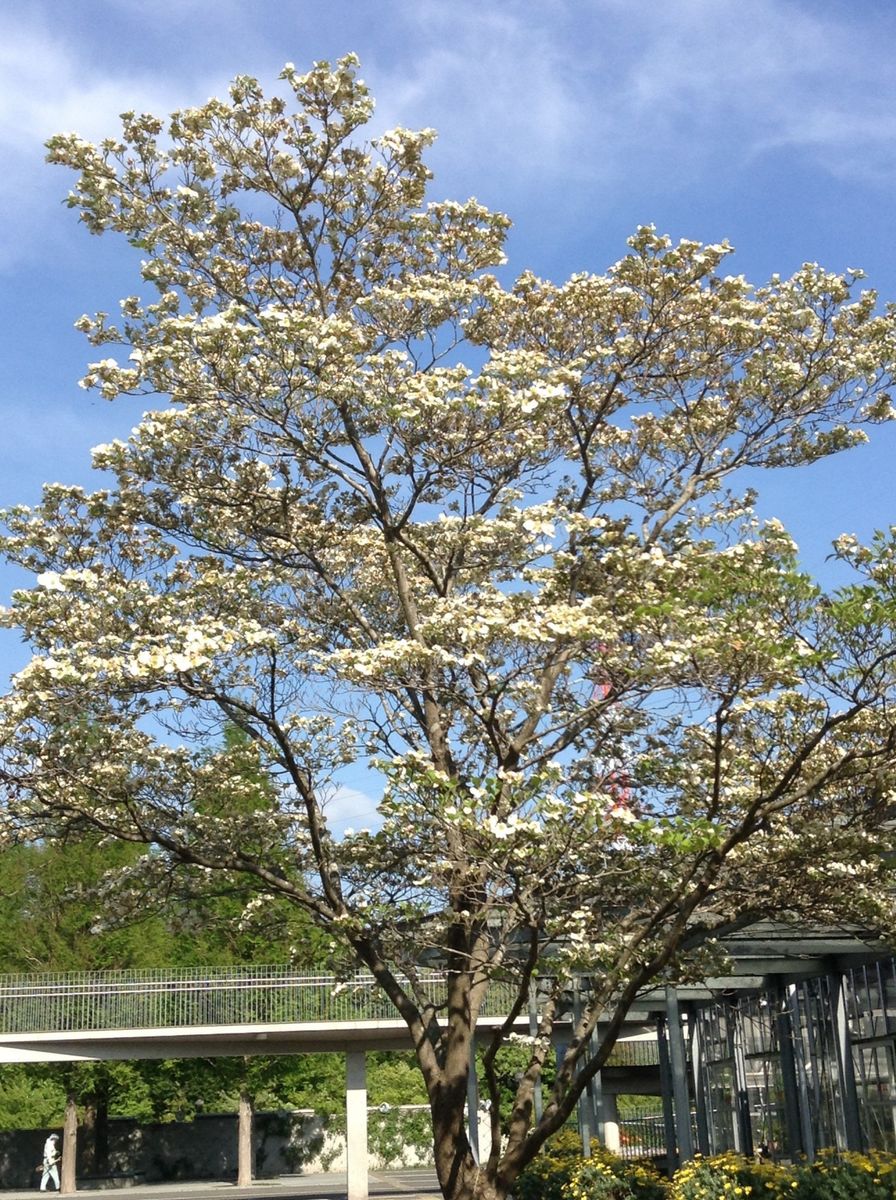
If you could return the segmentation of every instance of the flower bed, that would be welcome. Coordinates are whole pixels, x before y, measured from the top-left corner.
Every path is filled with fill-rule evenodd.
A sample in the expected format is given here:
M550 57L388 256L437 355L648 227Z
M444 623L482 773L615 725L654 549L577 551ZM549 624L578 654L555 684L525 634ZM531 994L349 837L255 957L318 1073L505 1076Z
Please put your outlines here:
M580 1140L574 1133L563 1133L521 1176L514 1190L515 1200L761 1200L894 1200L896 1196L896 1155L880 1151L856 1152L823 1151L815 1163L780 1164L767 1161L762 1162L730 1152L706 1158L700 1156L682 1166L669 1181L663 1178L649 1162L623 1159L595 1143L590 1158L582 1157Z

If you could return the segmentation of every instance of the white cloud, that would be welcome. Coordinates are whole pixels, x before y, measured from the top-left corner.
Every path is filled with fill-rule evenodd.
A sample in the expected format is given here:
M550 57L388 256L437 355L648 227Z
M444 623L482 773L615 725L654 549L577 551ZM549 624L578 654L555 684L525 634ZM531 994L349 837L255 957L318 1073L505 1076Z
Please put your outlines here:
M52 133L72 129L91 139L108 134L118 114L126 109L164 111L205 97L206 84L193 78L175 83L155 69L138 75L131 71L116 73L113 67L104 77L84 68L75 45L42 27L7 21L0 24L0 68L4 83L0 98L0 140L5 148L28 155Z
M891 147L896 125L892 110L896 92L886 59L888 52L872 20L845 22L820 6L805 7L788 0L755 0L748 6L736 0L678 0L662 9L642 52L634 58L622 90L620 108L629 108L642 120L651 115L658 128L673 132L686 126L707 138L707 150L728 138L736 139L745 155L754 155L784 145L800 149L824 169L839 173L843 147L860 147L892 157ZM875 175L880 165L867 161L868 172ZM876 87L868 88L868 74L876 75ZM852 162L856 170L863 170L861 156Z
M367 66L377 101L377 124L434 125L441 134L435 157L455 175L503 175L528 176L556 169L575 144L587 119L577 73L566 70L564 44L552 36L542 36L541 25L516 16L513 6L498 9L461 2L455 7L415 5L405 8L408 50L396 61L373 55Z
M442 134L433 156L440 193L486 192L484 199L517 208L528 191L561 200L578 181L596 182L607 199L644 180L671 189L715 173L723 165L742 170L765 155L785 149L830 174L877 181L896 174L896 85L888 59L890 18L870 8L853 9L788 0L589 0L546 0L489 5L477 0L395 0L372 22L364 5L352 5L341 26L323 4L307 3L284 20L280 5L258 0L250 22L237 4L223 0L200 72L191 66L212 13L212 0L129 0L117 10L126 14L135 37L127 63L101 50L102 20L78 36L42 17L40 5L0 19L0 148L5 164L0 189L9 254L27 252L65 188L61 175L41 167L43 139L68 128L93 138L111 132L125 107L164 112L223 91L232 75L262 58L271 67L279 55L299 62L340 50L358 49L379 103L377 124L434 125ZM161 62L160 28L191 52ZM147 58L139 70L135 66L141 30L147 35ZM327 26L326 37L315 32L317 19Z
M47 237L47 225L69 185L61 173L45 167L43 142L54 133L73 130L92 140L116 132L118 114L128 109L165 113L179 106L198 102L226 86L226 80L186 78L175 82L157 70L117 71L113 65L104 76L85 68L76 46L39 23L31 24L8 17L0 23L0 151L5 166L0 179L0 212L7 235L0 267L23 258Z
M375 830L381 823L381 818L377 810L377 802L362 790L343 785L336 788L328 798L324 806L329 828L334 835L339 837L349 829L357 830L362 829Z
M691 181L725 161L739 168L772 150L787 146L824 171L874 180L895 171L896 85L888 59L890 40L867 8L839 18L836 9L782 0L676 0L606 0L508 4L499 9L470 0L420 4L408 1L401 13L408 30L404 52L390 62L382 58L371 63L382 115L391 123L434 124L443 134L436 161L475 180L490 174L548 191L561 178L601 180L609 189L628 178L661 178L672 189L687 171Z

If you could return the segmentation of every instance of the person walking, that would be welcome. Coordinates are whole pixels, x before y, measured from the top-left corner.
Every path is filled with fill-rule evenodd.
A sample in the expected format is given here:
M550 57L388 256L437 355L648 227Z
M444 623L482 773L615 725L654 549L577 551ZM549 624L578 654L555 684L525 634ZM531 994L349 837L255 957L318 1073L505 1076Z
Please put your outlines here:
M43 1150L42 1175L40 1185L40 1190L45 1191L50 1180L55 1184L56 1191L60 1189L60 1182L58 1166L61 1156L59 1149L59 1136L53 1132L46 1140Z

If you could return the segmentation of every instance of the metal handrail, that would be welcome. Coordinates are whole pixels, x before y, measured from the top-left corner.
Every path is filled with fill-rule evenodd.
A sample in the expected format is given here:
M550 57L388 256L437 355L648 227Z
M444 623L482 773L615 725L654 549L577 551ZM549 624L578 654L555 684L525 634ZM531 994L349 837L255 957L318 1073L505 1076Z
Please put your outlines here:
M376 987L372 976L360 974L341 981L332 976L305 975L283 967L249 967L153 969L0 976L0 1033L13 1034L78 1031L87 1032L143 1028L179 1028L215 1025L256 1025L400 1020L390 1000ZM493 980L481 1016L502 1016L510 1009L515 993L511 984ZM421 977L425 991L430 984L434 1001L438 999L437 987L446 980L443 972L429 972Z
M279 965L242 967L117 970L47 974L39 973L0 976L0 1035L109 1031L228 1025L328 1024L336 1022L389 1021L401 1024L395 1008L368 973L341 980L328 975L307 975ZM618 1041L607 1063L611 1066L653 1066L659 1061L656 1040ZM481 1017L503 1017L510 1009L516 993L511 983L493 979L481 1011ZM420 976L425 991L432 987L433 1000L447 975L433 970Z

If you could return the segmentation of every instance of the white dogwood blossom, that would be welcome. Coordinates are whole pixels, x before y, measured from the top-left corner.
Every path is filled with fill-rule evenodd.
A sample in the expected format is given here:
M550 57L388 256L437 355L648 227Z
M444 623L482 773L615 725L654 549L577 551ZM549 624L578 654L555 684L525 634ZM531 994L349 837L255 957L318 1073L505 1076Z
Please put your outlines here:
M890 529L865 547L847 533L834 546L853 582L828 596L803 574L787 530L752 511L759 470L799 466L858 444L871 423L890 419L895 320L857 280L810 264L759 287L728 271L729 245L672 240L643 226L606 274L578 273L562 284L504 271L507 219L476 202L432 201L425 155L435 135L398 128L365 142L373 104L351 58L281 75L289 99L265 97L255 79L238 77L229 95L161 119L127 112L120 137L94 146L70 133L50 140L50 159L78 173L69 201L91 233L121 233L142 255L140 286L119 307L75 322L95 348L82 385L104 397L141 396L146 411L129 436L94 447L98 491L48 484L41 505L7 511L4 553L35 576L2 617L34 650L0 706L0 769L7 790L0 839L76 825L155 845L125 883L179 866L212 889L234 874L254 882L258 906L297 905L319 925L337 969L369 969L408 1025L432 1102L436 1165L448 1198L497 1200L573 1109L588 1067L603 1062L634 999L655 984L696 977L719 961L722 935L760 917L851 921L894 929L881 829L892 807L896 753L896 534ZM463 1126L470 1044L490 988L513 988L507 1023L483 1042L494 1132L491 1158L476 1165ZM376 778L376 827L337 836L326 819L347 764ZM572 1039L536 1119L535 1090L577 972L591 980ZM511 1037L528 1052L511 1111L500 1112L494 1057ZM254 748L263 787L221 732L236 725ZM445 968L442 994L428 992L421 964ZM537 1028L519 1036L537 983Z

